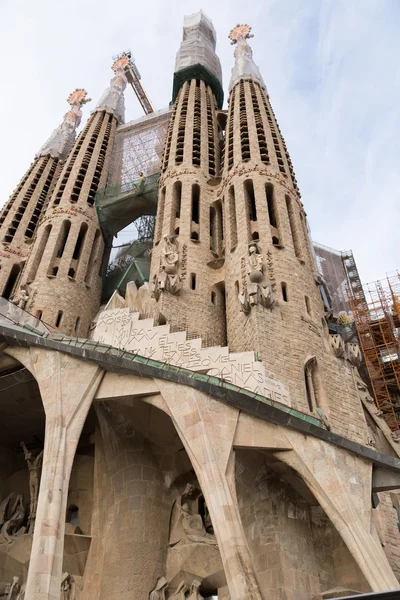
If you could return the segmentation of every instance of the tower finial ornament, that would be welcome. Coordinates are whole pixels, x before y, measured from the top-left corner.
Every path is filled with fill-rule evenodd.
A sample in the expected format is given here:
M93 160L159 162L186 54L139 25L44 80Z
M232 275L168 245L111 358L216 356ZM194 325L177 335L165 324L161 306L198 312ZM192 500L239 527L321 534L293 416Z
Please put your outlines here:
M129 62L129 56L124 52L115 59L111 67L115 74L115 76L111 79L110 86L106 89L97 105L95 110L99 111L105 110L109 113L114 114L120 123L124 122L125 105L124 104L124 93L127 83L127 79L125 73L125 68Z
M252 50L246 40L255 36L251 32L252 28L247 24L239 24L230 31L228 38L231 40L231 44L236 45L234 53L235 59L235 64L232 70L232 74L229 87L229 91L233 88L235 84L244 79L251 79L259 83L260 86L267 91L266 86L263 80L260 72L258 66L254 63Z
M41 149L38 154L42 156L48 154L55 158L59 158L64 161L69 153L74 143L76 131L80 124L82 116L81 106L92 100L87 97L86 89L81 88L77 88L67 97L67 101L72 108L64 115L64 120L58 128L54 130L50 137Z
M237 24L230 32L228 37L231 41L232 45L237 43L239 38L239 37L243 37L244 39L248 39L254 37L254 36L255 35L251 34L252 27L247 24Z

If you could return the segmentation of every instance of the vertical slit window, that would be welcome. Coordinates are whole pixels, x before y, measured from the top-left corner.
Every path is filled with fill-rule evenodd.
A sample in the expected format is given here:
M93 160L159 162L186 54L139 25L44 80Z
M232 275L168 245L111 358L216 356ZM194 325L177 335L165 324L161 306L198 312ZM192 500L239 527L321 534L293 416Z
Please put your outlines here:
M280 245L281 242L280 239L279 225L277 213L275 195L273 185L267 182L266 187L266 195L268 211L269 218L271 229L272 245Z
M285 197L288 216L289 220L290 228L293 244L294 249L296 257L300 259L302 258L301 245L299 234L296 221L296 217L294 208L292 198L286 195Z
M44 229L38 245L36 253L33 258L33 260L30 266L26 281L29 285L34 279L37 271L38 271L43 254L47 244L52 227L49 223Z
M88 286L90 283L92 278L92 274L95 269L96 261L101 241L101 235L100 230L97 229L93 240L89 259L86 272L85 278L85 282ZM101 263L99 268L100 270Z
M281 285L282 295L283 301L287 303L288 302L287 285L285 282L282 282Z
M315 357L313 357L306 363L304 371L305 375L305 379L306 397L308 405L310 411L315 411L316 408L320 408L323 400L323 391L321 378L317 361Z
M259 149L261 161L266 164L269 164L269 159L267 146L266 139L263 122L258 99L256 86L253 81L249 82L253 108Z
M190 86L189 82L186 82L183 89L184 89L182 104L180 110L178 125L178 129L176 142L175 163L180 165L183 161L184 149L185 134L188 104Z
M241 81L239 85L239 121L240 131L241 149L242 161L249 161L251 156L250 155L250 145L248 127L246 104L245 89L244 81Z
M7 300L11 297L21 271L21 264L14 264L11 270L4 289L2 296Z
M76 334L79 330L80 320L80 317L77 317L75 322L74 331Z
M236 86L231 93L229 104L228 133L227 131L228 141L225 149L225 153L227 156L227 160L225 160L225 164L227 164L228 171L233 167L234 159L234 120L235 106L235 102Z
M216 174L215 142L214 123L213 112L211 98L212 93L211 89L207 86L206 93L207 121L208 145L208 171L211 176L215 176Z
M77 260L80 258L88 227L87 223L82 223L79 232L77 240L75 246L72 258L73 260Z
M155 243L158 244L161 238L164 217L166 189L165 186L161 190L159 195L158 210L158 214L156 224Z
M305 302L306 310L308 315L311 316L312 312L311 309L311 305L310 300L308 296L305 296Z
M25 231L25 235L28 239L32 238L35 232L40 218L44 210L48 203L49 197L53 186L55 173L58 161L53 161L49 170L47 176L46 180L42 188L34 209L29 223Z
M194 166L201 166L201 94L200 81L197 79L194 95L195 93L194 109L193 132L193 138L192 161Z
M55 325L57 327L59 327L61 323L63 315L63 313L62 311L58 311L56 320Z
M236 206L235 193L234 186L230 186L228 194L228 209L229 219L230 241L230 249L232 252L238 243L237 234Z
M210 249L215 252L217 251L216 236L216 212L214 207L210 207L210 217L209 215L210 221Z
M42 317L42 310L38 310L36 313L36 317L40 320Z
M200 240L200 188L198 184L194 184L192 187L191 217L191 240Z
M197 289L196 288L196 274L192 273L190 276L190 288L193 290Z
M60 232L57 246L57 250L56 257L60 259L63 255L68 237L71 226L71 222L69 220L63 222Z

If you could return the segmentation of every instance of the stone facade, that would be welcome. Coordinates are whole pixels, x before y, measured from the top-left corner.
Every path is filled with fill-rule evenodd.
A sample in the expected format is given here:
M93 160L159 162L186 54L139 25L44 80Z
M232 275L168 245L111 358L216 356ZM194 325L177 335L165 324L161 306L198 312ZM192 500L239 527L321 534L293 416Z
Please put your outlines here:
M150 282L138 289L129 281L124 298L116 292L100 311L101 269L107 254L94 203L96 190L105 186L117 127L123 120L126 54L114 62L115 75L77 140L70 145L62 128L47 141L13 201L26 199L29 182L40 167L47 176L61 146L67 155L48 203L47 196L26 265L11 293L23 294L24 307L51 326L49 334L3 319L0 334L0 596L9 600L317 600L399 588L400 561L399 444L380 415L359 372L361 356L357 345L329 332L316 274L305 215L289 155L248 42L250 27L238 25L229 36L236 47L227 114L220 110L220 65L215 53L215 30L202 12L187 19L174 82L176 96L164 148ZM19 212L13 203L3 211L5 229ZM186 53L196 39L196 53L186 62ZM29 201L23 219L32 214ZM39 178L37 192L46 188Z
M88 101L85 90L78 89L69 95L68 101L71 106L71 111L67 112L61 125L55 130L36 156L32 164L14 192L3 208L0 217L0 294L7 299L13 297L18 282L26 262L31 252L37 229L41 219L44 214L64 163L74 142L76 130L80 123L82 114L80 107ZM25 289L26 296L19 294L15 297L23 309L26 305L28 293Z

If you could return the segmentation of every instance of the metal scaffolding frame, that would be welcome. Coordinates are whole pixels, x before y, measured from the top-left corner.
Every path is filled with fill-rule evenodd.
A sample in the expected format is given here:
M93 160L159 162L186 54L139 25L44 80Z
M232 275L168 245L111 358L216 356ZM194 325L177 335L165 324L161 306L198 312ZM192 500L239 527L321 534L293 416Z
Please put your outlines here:
M400 276L398 272L384 280L369 284L363 289L351 251L344 258L344 263L348 272L348 294L351 308L372 387L376 403L389 427L394 431L399 430L398 413L400 406L396 405L394 400L400 391L400 363L399 342L400 312Z

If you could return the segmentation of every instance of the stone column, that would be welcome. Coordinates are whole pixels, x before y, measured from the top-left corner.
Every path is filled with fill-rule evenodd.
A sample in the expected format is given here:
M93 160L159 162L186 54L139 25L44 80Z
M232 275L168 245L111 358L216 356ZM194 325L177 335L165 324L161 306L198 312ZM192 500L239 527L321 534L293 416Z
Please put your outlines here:
M55 351L39 349L8 348L7 353L19 360L35 377L39 386L46 416L45 441L43 463L33 541L25 597L30 600L59 600L63 559L65 520L70 474L79 438L91 403L103 376L103 372L98 366Z
M246 539L237 504L235 482L233 440L239 413L237 409L225 405L196 390L184 389L158 379L157 383L169 408L173 422L189 456L204 494L212 520L224 567L230 594L232 599L249 600L262 600L262 595L256 577L254 567Z

